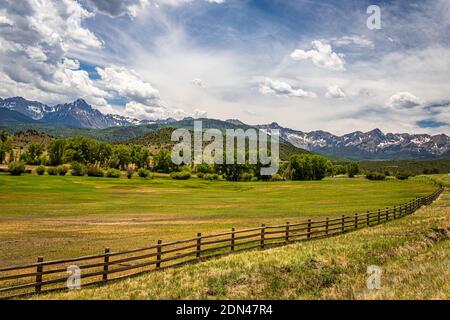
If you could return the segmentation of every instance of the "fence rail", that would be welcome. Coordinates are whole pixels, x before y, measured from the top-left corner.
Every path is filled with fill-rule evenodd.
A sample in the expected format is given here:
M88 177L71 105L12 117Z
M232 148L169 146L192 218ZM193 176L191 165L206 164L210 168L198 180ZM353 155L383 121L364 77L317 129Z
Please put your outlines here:
M429 205L445 190L441 187L430 195L418 198L403 204L389 208L336 218L328 218L318 221L308 220L304 222L270 226L262 225L258 227L240 230L234 228L230 231L208 235L198 233L196 237L164 243L159 239L156 244L147 247L117 252L112 252L107 247L102 254L84 256L75 258L46 261L40 255L35 263L0 268L0 299L17 298L29 295L68 289L68 284L74 274L74 268L79 270L81 286L104 284L112 280L116 280L154 270L160 270L217 256L257 248L261 248L333 236L366 227L376 225L411 214L424 205Z

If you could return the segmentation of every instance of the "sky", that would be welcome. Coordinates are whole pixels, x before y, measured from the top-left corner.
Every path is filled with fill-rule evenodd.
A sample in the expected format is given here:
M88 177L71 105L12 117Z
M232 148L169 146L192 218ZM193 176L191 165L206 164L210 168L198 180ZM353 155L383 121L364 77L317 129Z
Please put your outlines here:
M237 119L249 124L277 123L283 126L304 131L323 130L339 135L358 130L367 131L378 128L385 132L440 133L450 134L450 0L407 1L343 0L339 1L281 0L1 0L0 5L0 98L19 96L53 105L82 98L104 113L113 113L140 119L180 118L191 116L196 118ZM380 29L368 28L367 20L373 21L373 11L367 12L374 4L380 9Z

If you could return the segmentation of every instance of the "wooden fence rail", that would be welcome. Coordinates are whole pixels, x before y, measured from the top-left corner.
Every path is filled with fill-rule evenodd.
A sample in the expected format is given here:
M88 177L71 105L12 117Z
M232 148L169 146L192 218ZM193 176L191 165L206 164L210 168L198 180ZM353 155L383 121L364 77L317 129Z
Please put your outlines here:
M142 248L116 252L112 252L107 247L102 254L65 259L46 261L40 255L35 263L0 268L0 299L23 297L28 295L70 289L73 283L83 286L104 284L112 280L116 280L154 270L159 270L230 253L257 248L265 248L270 246L283 245L297 241L304 241L333 236L361 228L376 225L411 214L424 205L429 205L445 190L441 187L429 196L420 197L399 206L347 216L316 221L309 220L304 222L270 226L262 225L258 227L240 230L233 228L228 232L206 235L198 233L196 237L164 243L159 239L156 244Z

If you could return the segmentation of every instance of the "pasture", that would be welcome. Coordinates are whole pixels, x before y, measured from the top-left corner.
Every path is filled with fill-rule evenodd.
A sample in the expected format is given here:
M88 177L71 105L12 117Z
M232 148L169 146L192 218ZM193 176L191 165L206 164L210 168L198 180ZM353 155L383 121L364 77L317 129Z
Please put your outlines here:
M198 232L205 234L228 230L232 227L241 228L257 226L263 223L267 225L287 222L298 222L307 219L318 219L396 205L432 192L436 187L421 182L392 180L384 181L369 181L365 179L334 178L321 181L250 182L207 181L194 178L186 181L176 181L164 176L158 176L153 179L118 179L85 177L24 175L16 177L0 173L0 266L34 262L37 255L43 255L46 260L99 253L107 246L115 251L154 244L158 239L169 240L192 237Z

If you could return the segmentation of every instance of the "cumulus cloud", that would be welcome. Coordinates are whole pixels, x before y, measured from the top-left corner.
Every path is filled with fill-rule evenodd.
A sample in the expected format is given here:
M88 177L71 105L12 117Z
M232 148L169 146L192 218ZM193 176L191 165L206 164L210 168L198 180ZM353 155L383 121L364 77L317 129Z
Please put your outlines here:
M387 105L392 108L399 109L409 109L417 106L420 105L420 99L412 94L408 92L398 92L390 97L388 101L387 100Z
M94 8L98 12L108 15L112 17L116 17L128 14L128 15L132 17L136 17L139 10L142 10L149 4L149 0L87 0L88 4Z
M325 43L319 40L315 40L311 43L313 49L307 51L300 49L298 49L291 53L290 57L294 60L304 60L311 59L312 63L320 68L337 71L345 70L345 62L344 55L333 51L331 45Z
M1 23L9 26L0 27L0 76L2 80L2 91L7 92L7 95L21 95L46 101L59 101L81 96L85 96L90 103L105 104L106 93L95 88L85 72L78 69L79 65L78 61L66 57L68 52L72 50L98 49L102 48L102 42L88 29L83 26L82 22L93 15L83 8L78 2L71 0L52 1L48 0L37 1L33 0L16 1L8 0L0 2L0 14L3 18Z
M130 70L124 67L114 66L103 68L95 68L100 77L99 84L103 86L105 90L112 92L117 95L142 104L152 105L157 104L160 98L159 91L153 87L150 83L143 81L139 75L134 70Z
M306 91L302 89L295 89L289 84L281 81L275 80L269 79L271 78L266 78L264 82L260 84L259 92L265 95L282 96L301 98L309 98L316 97L316 93Z
M374 46L374 42L370 39L365 36L361 36L356 35L352 36L344 36L336 38L331 38L330 41L334 46L342 47L343 46L356 45L356 46L373 48Z
M342 98L346 97L346 96L345 92L338 86L336 85L332 85L327 88L327 91L325 95L328 98Z
M196 109L193 114L189 114L181 109L173 108L169 108L162 105L149 105L140 103L138 102L132 101L127 103L124 110L121 114L128 116L139 119L155 120L162 119L172 118L179 119L190 116L197 118L207 117L206 111Z

